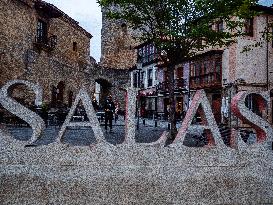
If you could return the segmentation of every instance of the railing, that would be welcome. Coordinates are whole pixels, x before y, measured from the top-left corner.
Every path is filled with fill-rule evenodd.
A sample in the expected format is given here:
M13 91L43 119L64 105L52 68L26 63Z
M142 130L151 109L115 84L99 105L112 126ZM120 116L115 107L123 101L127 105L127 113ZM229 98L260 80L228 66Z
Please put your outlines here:
M44 37L36 36L35 39L35 43L39 48L43 48L52 50L55 49L55 48L57 44L57 36L55 35L53 35L51 36L47 38L48 37Z
M159 55L155 53L153 54L152 54L145 56L138 56L137 58L137 62L142 64L142 66L144 66L157 62L159 58Z
M173 86L174 87L174 91L180 93L182 93L185 89L186 91L186 84L184 79L176 79L173 84L169 82L166 81L164 82L159 83L156 87L156 88L158 92L158 93L165 94L169 92L170 88L170 86Z
M208 74L197 76L192 76L190 79L190 87L193 88L203 88L208 87L217 86L221 85L221 78L220 74L216 72L213 72Z

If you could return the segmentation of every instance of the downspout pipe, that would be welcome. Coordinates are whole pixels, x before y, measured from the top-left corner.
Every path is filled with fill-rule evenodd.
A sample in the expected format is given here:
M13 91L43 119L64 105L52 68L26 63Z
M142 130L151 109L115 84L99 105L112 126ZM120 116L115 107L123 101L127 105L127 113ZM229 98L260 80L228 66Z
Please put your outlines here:
M269 38L268 36L270 31L269 24L269 16L267 13L266 18L267 26L266 47L267 51L266 52L266 70L267 76L266 78L267 88L268 93L270 89L269 74ZM267 110L266 112L267 116L267 120L270 121L269 117L270 103L268 103L268 106L266 110ZM272 110L272 106L271 104L271 108Z
M267 33L266 44L266 50L267 48L266 57L266 64L267 78L267 82L266 80L267 86L267 90L268 92L270 88L269 83L269 40L268 35ZM267 14L266 18L267 26L267 32L269 32L269 17Z

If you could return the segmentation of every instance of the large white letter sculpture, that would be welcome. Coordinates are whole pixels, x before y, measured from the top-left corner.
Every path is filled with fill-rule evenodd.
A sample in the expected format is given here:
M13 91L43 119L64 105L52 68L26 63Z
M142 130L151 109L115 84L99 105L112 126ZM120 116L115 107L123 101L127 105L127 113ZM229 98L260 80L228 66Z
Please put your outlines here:
M125 139L124 144L131 144L135 143L135 116L136 104L136 98L137 92L136 90L132 88L128 88L126 94L126 107L125 126Z
M33 131L32 136L29 143L32 143L36 141L40 136L45 127L45 124L42 118L38 115L32 111L22 105L13 99L8 95L8 91L11 86L18 85L25 85L32 89L36 95L35 104L36 106L40 106L42 103L42 88L38 85L27 81L19 80L12 80L14 81L10 81L0 89L0 102L4 108L10 112L26 122L32 127Z
M226 148L226 147L222 139L216 122L213 115L210 104L208 100L204 91L205 90L198 90L195 95L192 101L189 109L182 124L181 128L180 128L176 137L174 141L174 143L178 143L179 140L182 144L188 131L188 130L191 126L192 121L196 113L199 106L200 105L201 105L204 112L204 116L202 116L206 118L207 125L198 125L195 127L199 127L204 129L205 130L210 130L212 135L214 139L214 142L209 142L210 145L214 143L215 143L215 145L224 149Z
M245 123L249 124L250 125L254 128L257 133L257 142L260 143L265 144L270 140L272 140L273 136L273 130L269 123L264 119L251 111L250 109L245 106L245 101L247 96L251 94L255 94L260 96L262 100L257 99L258 104L261 110L265 110L268 105L269 100L269 95L268 93L264 94L254 93L243 91L238 93L232 98L231 106L232 110L232 111L235 115Z
M65 120L64 124L63 124L59 133L59 138L58 138L61 143L62 139L67 127L92 127L94 134L94 136L98 138L97 141L98 143L105 142L101 128L94 109L90 98L85 88L82 88L76 98L70 110L68 115ZM82 101L82 103L85 109L87 116L89 120L88 122L70 122L76 109L76 108L80 101Z

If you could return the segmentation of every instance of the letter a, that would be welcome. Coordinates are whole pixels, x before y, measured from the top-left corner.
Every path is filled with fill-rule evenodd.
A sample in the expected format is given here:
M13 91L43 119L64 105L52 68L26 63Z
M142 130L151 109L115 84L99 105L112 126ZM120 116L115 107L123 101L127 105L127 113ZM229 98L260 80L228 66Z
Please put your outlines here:
M134 117L136 108L136 104L135 102L137 93L135 89L133 88L128 88L126 92L126 106L125 125L125 139L124 144L134 144L135 142L135 121Z
M200 105L201 105L204 112L204 116L206 119L208 125L197 125L197 127L201 127L205 130L210 130L216 146L219 146L224 149L225 145L222 139L217 125L212 112L211 107L204 91L205 90L198 90L195 95L193 99L190 107L187 113L180 129L179 130L177 135L174 141L175 144L179 141L183 143L184 140L190 126L199 106Z
M92 127L94 134L98 141L98 143L105 142L104 138L103 137L103 133L100 127L100 125L93 107L92 104L91 100L87 92L84 88L82 88L76 98L69 112L68 116L67 116L63 125L59 133L59 138L57 139L61 142L67 127ZM81 100L86 112L87 116L89 120L88 122L71 122L71 118L72 118L78 104L79 104L80 100Z

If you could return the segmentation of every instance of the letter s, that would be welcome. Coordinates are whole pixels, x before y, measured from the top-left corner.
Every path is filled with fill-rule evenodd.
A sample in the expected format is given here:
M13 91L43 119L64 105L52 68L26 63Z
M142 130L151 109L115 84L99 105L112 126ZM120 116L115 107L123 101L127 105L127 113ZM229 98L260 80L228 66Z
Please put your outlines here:
M246 98L249 94L254 94L258 95L262 97L262 98L263 99L258 101L258 105L264 109L265 109L266 106L265 106L268 102L267 98L269 97L267 95L251 92L242 91L238 93L232 98L231 105L231 109L232 111L235 115L237 117L245 123L249 124L250 125L254 128L257 133L257 141L258 143L262 143L267 141L272 137L273 133L273 131L269 123L261 117L254 113L249 109L245 106L245 102Z
M37 106L42 104L42 88L38 85L27 81L19 80L12 80L14 81L10 81L0 89L0 102L4 108L10 112L26 122L32 127L33 131L32 136L30 142L31 143L35 142L37 140L44 129L45 128L45 124L42 118L37 114L22 105L13 99L8 95L8 91L11 86L18 85L25 85L32 89L36 95L35 101L35 105Z

